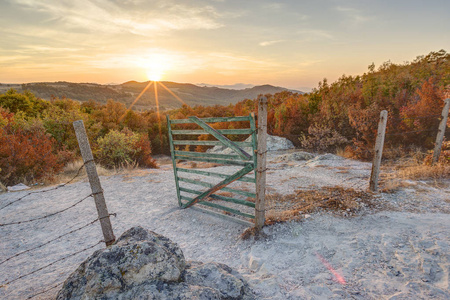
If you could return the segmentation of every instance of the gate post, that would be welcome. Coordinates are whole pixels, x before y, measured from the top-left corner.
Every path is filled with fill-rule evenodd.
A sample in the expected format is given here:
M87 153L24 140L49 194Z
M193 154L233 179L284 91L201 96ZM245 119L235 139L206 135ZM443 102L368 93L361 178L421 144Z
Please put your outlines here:
M82 119L77 121L73 122L73 124L81 153L90 184L95 203L97 209L98 215L106 246L113 244L115 240L115 238L110 220L109 215L100 181L98 175L93 156Z
M438 162L441 150L446 128L450 105L450 98L449 98L445 100L445 104L442 113L441 117L442 117L439 127L438 132L436 139L434 151L433 152L432 165L436 164Z
M384 143L388 112L384 109L380 114L380 118L378 126L374 155L372 166L372 170L370 180L369 186L369 190L373 192L378 192L378 182L380 170L380 166L381 162Z
M258 100L258 129L257 142L258 142L257 153L256 185L255 213L255 227L257 231L260 231L264 225L265 221L265 195L266 173L266 163L267 141L267 104L268 102L266 97L260 96Z

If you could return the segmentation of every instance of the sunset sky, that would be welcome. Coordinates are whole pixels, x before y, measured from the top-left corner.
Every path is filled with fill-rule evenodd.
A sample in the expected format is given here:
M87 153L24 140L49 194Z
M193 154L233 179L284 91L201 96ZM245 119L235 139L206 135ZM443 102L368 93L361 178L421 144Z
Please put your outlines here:
M373 61L377 65L389 60L395 63L411 61L417 56L442 49L450 51L450 0L401 0L353 0L281 1L251 0L239 1L217 0L163 1L125 0L0 0L0 83L16 83L42 81L63 81L109 83L120 83L131 80L146 81L148 76L168 81L224 85L237 83L268 84L304 90L314 87L325 77L332 82L343 74L350 75L362 74Z

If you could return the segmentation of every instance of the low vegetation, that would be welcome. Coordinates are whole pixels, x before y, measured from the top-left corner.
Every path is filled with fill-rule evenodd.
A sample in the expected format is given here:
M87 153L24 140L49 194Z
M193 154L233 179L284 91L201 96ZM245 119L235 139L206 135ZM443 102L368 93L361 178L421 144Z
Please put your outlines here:
M396 64L387 61L376 69L372 63L367 72L358 76L343 76L331 84L325 79L310 94L301 94L285 91L267 96L269 101L268 120L268 130L270 134L288 137L296 146L315 151L338 151L347 157L371 159L380 111L387 110L389 114L386 141L386 153L395 158L413 148L419 148L424 151L432 149L445 97L449 97L450 77L450 54L442 50L418 57L412 63ZM157 167L151 155L169 153L165 115L169 115L173 120L194 115L201 117L226 117L257 113L257 99L246 99L234 105L222 106L186 106L161 113L152 110L140 111L129 110L124 104L111 99L102 104L93 100L81 103L70 99L53 98L49 101L37 98L30 92L17 93L14 89L0 95L0 182L7 185L23 182L33 182L54 176L70 163L80 159L78 147L72 124L74 120L83 120L96 159L108 168L117 168L124 165L138 165L144 167ZM444 150L441 158L442 172L446 172L450 159L450 151ZM219 129L232 129L230 123L218 123L214 126ZM203 140L212 138L206 135L188 137ZM176 124L180 128L190 128L188 124ZM234 123L233 129L245 124ZM203 147L188 150L207 150ZM235 141L237 136L228 136Z

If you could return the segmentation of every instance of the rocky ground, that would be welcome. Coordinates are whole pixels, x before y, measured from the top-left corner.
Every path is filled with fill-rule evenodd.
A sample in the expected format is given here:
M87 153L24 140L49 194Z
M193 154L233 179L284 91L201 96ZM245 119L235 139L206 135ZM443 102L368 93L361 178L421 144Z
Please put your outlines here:
M412 181L392 193L380 193L373 198L374 205L345 216L318 209L299 221L277 224L264 228L267 238L242 240L240 236L247 227L242 224L223 219L192 209L180 210L177 205L176 193L171 164L165 164L156 170L140 170L127 174L102 177L101 180L110 212L118 214L112 221L116 237L133 226L140 226L168 237L181 248L187 260L223 263L239 271L248 282L259 299L450 299L449 283L450 233L450 182L442 182L438 188L433 182ZM370 164L328 155L309 157L291 153L270 153L267 178L268 192L287 196L300 189L320 189L337 186L366 191L370 174ZM54 217L17 225L0 227L0 262L11 256L85 224L96 218L94 202L90 199ZM2 270L1 283L6 282L98 242L102 237L98 223L30 252L12 259L0 265ZM34 194L0 211L1 223L23 220L42 215L67 207L90 193L89 184L84 180L57 190L41 194ZM87 256L104 246L97 246L33 274L22 278L0 289L0 299L22 299L56 285L66 279ZM0 207L25 194L24 191L0 194ZM58 291L57 287L35 297L45 299L54 298ZM223 171L224 167L212 167L211 171Z

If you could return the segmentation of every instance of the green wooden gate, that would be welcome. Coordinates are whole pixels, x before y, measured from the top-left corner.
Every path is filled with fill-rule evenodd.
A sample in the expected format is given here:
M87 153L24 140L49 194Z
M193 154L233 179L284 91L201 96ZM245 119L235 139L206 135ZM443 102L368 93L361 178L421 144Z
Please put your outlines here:
M176 119L172 120L167 116L169 139L179 206L183 208L187 208L197 204L211 209L225 215L235 215L254 220L256 174L248 174L256 169L256 160L257 138L254 113L248 116L244 116L224 118L206 118L190 117L186 119ZM190 162L205 162L218 164L231 167L218 167L219 171L207 171L194 168L180 167L180 162ZM215 130L210 124L220 122L240 122L240 124L248 124L247 128ZM229 154L225 154L190 151L194 146L223 146ZM226 135L236 135L249 136L246 141L236 142L231 141ZM215 140L198 140L198 135L211 135ZM236 185L237 182L247 185L245 190L240 187L229 187L230 184ZM190 124L188 127L197 129L179 129L177 124Z

